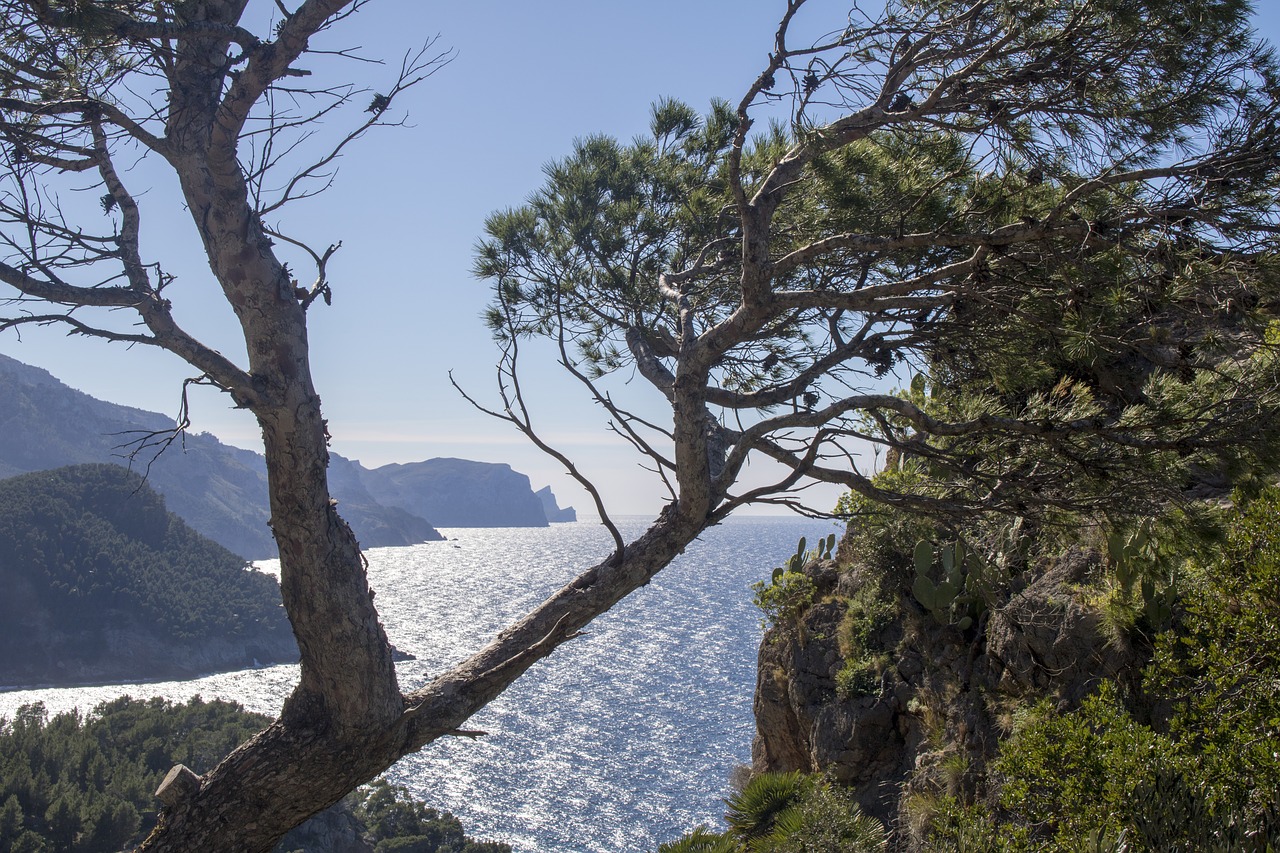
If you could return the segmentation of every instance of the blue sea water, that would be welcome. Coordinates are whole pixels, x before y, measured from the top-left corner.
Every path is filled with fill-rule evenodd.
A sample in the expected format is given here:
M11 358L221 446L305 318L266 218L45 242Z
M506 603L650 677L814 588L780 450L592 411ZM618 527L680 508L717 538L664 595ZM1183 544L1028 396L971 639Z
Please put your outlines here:
M480 739L446 738L401 761L386 774L432 806L455 812L473 837L507 841L519 852L651 851L698 824L720 825L731 769L748 761L754 728L751 706L761 622L748 587L790 556L802 534L812 541L835 529L830 523L797 518L738 518L710 530L655 579L531 671L466 725L489 733ZM369 551L370 576L391 641L418 659L398 664L402 688L412 689L481 647L501 628L609 551L609 537L598 524L586 521L543 528L443 529L449 541ZM22 704L41 700L52 714L78 706L83 711L116 696L163 696L181 702L195 695L238 701L251 710L275 713L296 679L296 666L281 666L175 682L0 692L0 716L10 716ZM643 530L643 519L626 519L622 531L630 538Z

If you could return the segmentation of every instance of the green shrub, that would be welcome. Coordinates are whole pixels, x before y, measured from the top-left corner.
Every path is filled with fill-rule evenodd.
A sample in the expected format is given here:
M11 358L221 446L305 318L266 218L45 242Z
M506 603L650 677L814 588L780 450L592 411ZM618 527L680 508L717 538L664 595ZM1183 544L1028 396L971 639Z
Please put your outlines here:
M767 626L797 624L801 616L813 603L816 593L816 587L810 578L802 572L788 571L781 574L771 583L760 581L752 585L755 605L764 613Z
M837 642L844 664L836 677L836 690L839 698L844 699L878 692L882 673L893 661L880 640L880 634L890 623L897 613L896 605L884 593L879 578L866 580L847 601L845 614L837 630Z
M764 849L772 853L825 853L830 850L845 853L877 853L887 848L888 837L880 822L862 813L860 808L847 791L829 785L820 785L813 788L798 805L777 819L771 842Z
M846 659L844 664L835 677L837 697L844 701L859 696L874 695L879 692L882 674L891 662L890 656L885 654Z
M766 773L756 776L741 790L726 800L727 809L726 818L732 835L753 849L757 842L761 843L772 834L778 821L799 805L816 784L816 780L798 772L785 773Z
M1280 671L1280 491L1271 488L1229 515L1227 537L1214 560L1192 553L1183 573L1181 612L1156 640L1155 655L1136 701L1162 712L1139 720L1126 709L1115 686L1107 681L1073 713L1057 713L1045 701L1030 711L1003 745L993 768L1000 809L993 811L948 800L932 823L932 843L937 850L1164 851L1268 851L1280 849Z
M726 800L728 831L718 834L700 827L677 841L659 847L659 853L826 853L833 850L842 853L873 853L886 849L887 835L879 821L864 815L849 792L798 772L760 774L745 785L742 790Z
M837 639L841 655L847 659L857 657L861 654L879 648L878 636L890 623L897 614L895 603L882 591L882 585L878 578L866 581L847 599L846 612L838 628Z
M1004 744L994 770L1004 781L999 804L1022 825L1038 827L1038 833L1066 850L1082 843L1097 828L1117 832L1132 824L1132 792L1135 786L1162 773L1177 772L1178 757L1168 740L1134 721L1121 706L1110 684L1104 684L1098 695L1087 698L1075 714L1053 714L1044 702L1038 715Z
M1273 806L1280 789L1280 677L1280 490L1268 489L1244 507L1234 518L1216 561L1189 573L1183 592L1184 614L1178 630L1160 637L1147 679L1148 689L1174 703L1168 733L1183 749L1195 753L1202 768L1206 795L1215 807L1258 812Z

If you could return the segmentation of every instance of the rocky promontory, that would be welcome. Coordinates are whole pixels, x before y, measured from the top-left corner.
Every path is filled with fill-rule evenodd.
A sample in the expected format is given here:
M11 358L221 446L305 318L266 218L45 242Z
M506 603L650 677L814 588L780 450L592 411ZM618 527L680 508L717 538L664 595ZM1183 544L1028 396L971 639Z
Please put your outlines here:
M374 469L361 469L361 481L369 493L379 502L425 518L437 527L545 527L549 523L542 502L534 493L527 476L513 470L506 464L481 462L452 458L435 458L413 463L387 465Z
M569 523L577 521L576 511L573 506L563 508L559 507L555 496L552 492L550 486L546 486L535 493L542 504L546 520L550 523Z
M1101 629L1098 611L1082 603L1082 589L1103 570L1098 551L1077 548L1023 567L994 607L981 612L980 629L937 620L899 580L914 574L909 554L852 554L847 539L840 560L811 560L797 576L787 576L801 604L768 628L760 647L754 708L758 730L753 746L753 770L818 772L849 787L863 811L908 837L913 805L921 794L972 789L1008 730L1007 708L1024 706L1040 697L1051 697L1060 709L1073 708L1103 680L1123 680L1140 671L1145 655Z

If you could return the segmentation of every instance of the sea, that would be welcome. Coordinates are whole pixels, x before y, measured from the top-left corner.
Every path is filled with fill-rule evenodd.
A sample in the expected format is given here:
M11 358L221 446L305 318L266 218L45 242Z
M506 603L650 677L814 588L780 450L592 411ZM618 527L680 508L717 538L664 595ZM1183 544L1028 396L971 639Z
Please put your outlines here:
M721 827L730 777L736 767L749 763L754 726L752 703L762 619L749 587L793 554L802 535L812 542L836 530L833 522L793 517L740 517L709 529L663 572L529 672L465 725L487 733L478 739L445 738L396 763L385 776L431 806L455 813L473 838L506 841L519 853L649 851L697 826ZM611 538L597 521L582 521L541 528L442 528L446 541L368 551L370 581L391 642L417 658L397 665L402 689L413 689L485 645L499 630L610 551ZM297 666L276 666L181 681L0 692L0 717L10 717L24 704L42 701L51 715L76 708L86 713L102 702L124 695L185 701L194 696L232 700L253 711L275 714L297 678ZM646 519L624 518L619 526L628 539L642 533ZM263 571L279 570L273 562L263 562Z

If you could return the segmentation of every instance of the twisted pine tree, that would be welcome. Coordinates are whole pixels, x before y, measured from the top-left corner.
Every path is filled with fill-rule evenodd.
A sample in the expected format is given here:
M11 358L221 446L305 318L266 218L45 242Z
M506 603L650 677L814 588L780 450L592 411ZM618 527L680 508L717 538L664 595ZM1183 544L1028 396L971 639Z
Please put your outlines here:
M309 362L307 312L330 294L325 268L333 250L309 250L317 277L300 285L277 253L290 203L324 189L327 163L373 126L392 123L398 95L439 66L429 55L411 56L377 99L341 85L298 92L307 74L348 58L343 51L308 52L310 40L364 5L365 0L307 0L274 4L279 18L259 35L249 28L275 14L245 0L0 0L0 136L6 168L0 177L0 279L18 302L0 329L36 323L174 353L256 418L262 430L284 603L301 650L301 677L278 719L205 774L175 769L164 789L167 806L144 851L259 851L405 754L451 734L535 663L658 572L706 527L748 502L794 503L805 478L840 482L876 501L956 513L1151 500L1180 486L1184 470L1259 460L1275 423L1275 370L1261 331L1273 308L1275 199L1279 146L1275 60L1248 32L1248 5L1238 0L892 0L873 15L852 3L848 17L822 28L800 0L788 0L763 68L736 104L716 107L705 121L674 103L658 107L651 141L628 146L593 138L557 168L530 206L494 216L477 268L497 286L492 321L503 345L504 415L534 435L514 381L519 340L544 334L670 487L672 501L643 536L617 550L498 635L490 645L415 691L401 691L355 539L330 498L326 475L328 435ZM130 189L138 156L172 171L214 278L241 325L245 355L237 362L185 330L173 312L171 278L145 255L148 202ZM927 461L939 474L917 489L881 489L854 454L865 439ZM616 402L598 376L632 364L670 403L670 421L641 418ZM355 124L314 162L301 161L300 139L347 107ZM734 486L753 456L779 461L783 474L765 485ZM874 380L905 368L926 374L916 395L887 394ZM101 209L60 208L53 200L68 186L100 192ZM928 383L978 390L964 404L925 394ZM814 42L792 34L830 28Z
M737 106L716 102L705 117L671 100L654 106L649 136L626 146L601 136L581 141L526 206L492 215L475 269L495 285L490 325L506 349L501 368L504 416L529 429L515 376L519 339L542 335L668 485L675 511L695 524L756 502L804 505L798 489L813 478L843 485L874 502L960 516L992 510L1022 513L1158 506L1197 479L1271 464L1278 374L1265 334L1276 307L1277 80L1270 50L1250 40L1244 3L1109 2L901 2L872 19L855 7L847 26L812 45L793 46L788 33L803 4L791 2L766 67ZM626 369L641 374L670 403L670 425L639 417L601 377ZM915 459L917 477L873 483L868 442L893 460ZM754 456L782 464L775 482L739 488L740 474ZM900 376L910 392L885 393ZM773 120L754 133L757 114Z

